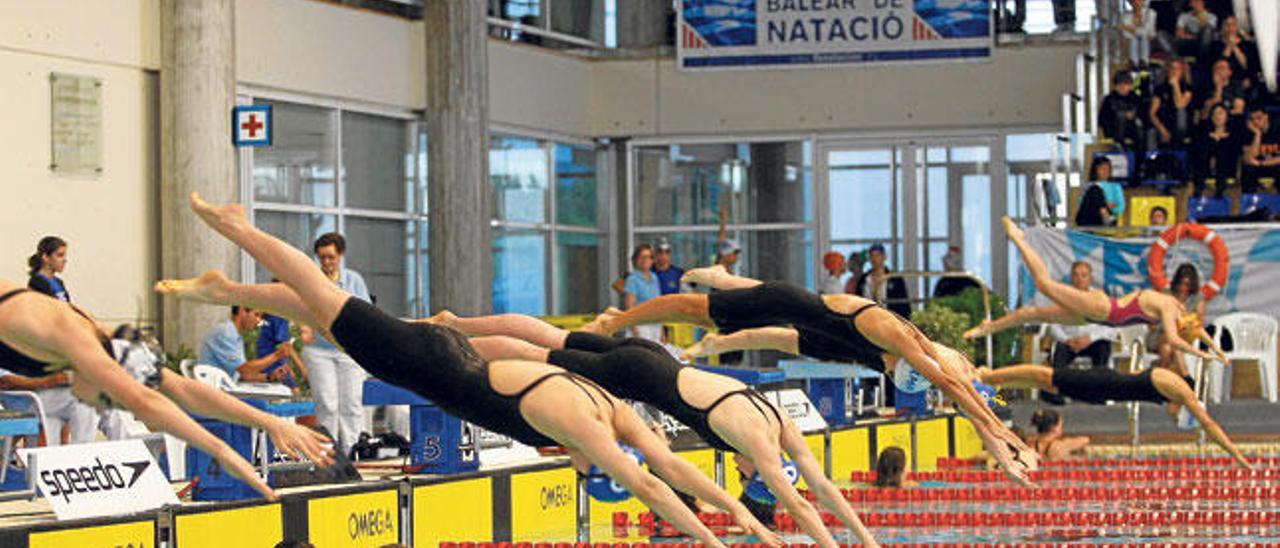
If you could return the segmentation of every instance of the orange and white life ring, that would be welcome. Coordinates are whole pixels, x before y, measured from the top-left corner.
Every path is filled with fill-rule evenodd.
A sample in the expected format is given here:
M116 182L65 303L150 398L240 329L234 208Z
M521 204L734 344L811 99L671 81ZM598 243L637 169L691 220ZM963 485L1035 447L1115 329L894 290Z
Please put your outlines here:
M1164 262L1167 250L1178 240L1188 238L1199 240L1210 250L1214 261L1214 270L1208 281L1202 285L1201 291L1206 300L1210 299L1224 288L1227 282L1229 262L1229 253L1222 238L1206 226L1195 223L1179 223L1165 230L1152 245L1149 251L1147 260L1148 274L1153 286L1160 291L1168 289L1170 282L1164 270Z

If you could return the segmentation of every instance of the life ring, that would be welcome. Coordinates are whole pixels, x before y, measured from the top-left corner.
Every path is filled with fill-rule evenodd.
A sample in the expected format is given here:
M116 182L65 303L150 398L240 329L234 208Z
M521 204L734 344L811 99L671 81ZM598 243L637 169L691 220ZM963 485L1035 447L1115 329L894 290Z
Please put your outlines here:
M1147 259L1148 275L1154 287L1159 290L1169 289L1170 281L1164 272L1164 261L1168 248L1180 239L1189 238L1200 240L1211 252L1214 262L1214 268L1209 280L1201 286L1201 291L1207 301L1223 289L1227 283L1229 262L1229 253L1223 239L1206 226L1195 223L1179 223L1163 231L1150 248Z

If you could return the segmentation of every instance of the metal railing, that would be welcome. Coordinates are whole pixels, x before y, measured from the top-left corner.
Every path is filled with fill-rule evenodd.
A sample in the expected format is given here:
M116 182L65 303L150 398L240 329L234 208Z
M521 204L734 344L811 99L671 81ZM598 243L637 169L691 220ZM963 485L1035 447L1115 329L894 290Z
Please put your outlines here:
M990 290L984 281L975 274L969 271L900 271L886 273L886 278L910 278L915 279L940 278L950 278L967 279L975 283L982 290L983 314L984 320L988 322L992 320L990 301ZM985 337L987 366L994 367L994 335L989 333ZM886 299L882 304L889 304L905 302L909 304L918 302L927 303L930 298L922 297L918 299Z
M1132 400L1129 404L1129 431L1131 447L1131 455L1136 457L1140 443L1140 402ZM1139 336L1130 343L1129 369L1128 374L1134 374L1143 370L1142 363L1146 354L1145 341Z

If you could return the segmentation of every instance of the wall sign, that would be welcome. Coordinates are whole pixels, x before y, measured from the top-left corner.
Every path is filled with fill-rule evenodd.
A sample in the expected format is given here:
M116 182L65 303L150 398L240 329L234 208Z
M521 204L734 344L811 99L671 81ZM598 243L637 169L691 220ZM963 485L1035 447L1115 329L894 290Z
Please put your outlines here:
M50 129L51 157L50 169L56 173L87 175L96 175L102 172L102 81L96 78L59 73L50 73L51 123Z
M128 440L22 450L34 487L50 504L59 520L112 516L148 511L170 504L179 504L174 491L142 441Z
M233 144L238 147L243 146L257 147L262 146L270 146L272 142L273 125L270 105L246 105L234 107L232 115L232 126Z

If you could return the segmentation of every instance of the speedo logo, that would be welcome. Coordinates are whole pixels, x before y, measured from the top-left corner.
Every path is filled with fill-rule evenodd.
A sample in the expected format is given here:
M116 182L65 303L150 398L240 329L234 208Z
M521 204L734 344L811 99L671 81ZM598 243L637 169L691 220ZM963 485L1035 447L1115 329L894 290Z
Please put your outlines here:
M149 461L124 462L120 465L131 470L127 482L119 467L114 464L103 464L99 458L94 458L95 464L91 466L60 468L45 470L40 473L40 480L43 485L42 491L49 497L61 496L68 504L72 495L131 488L150 464Z

